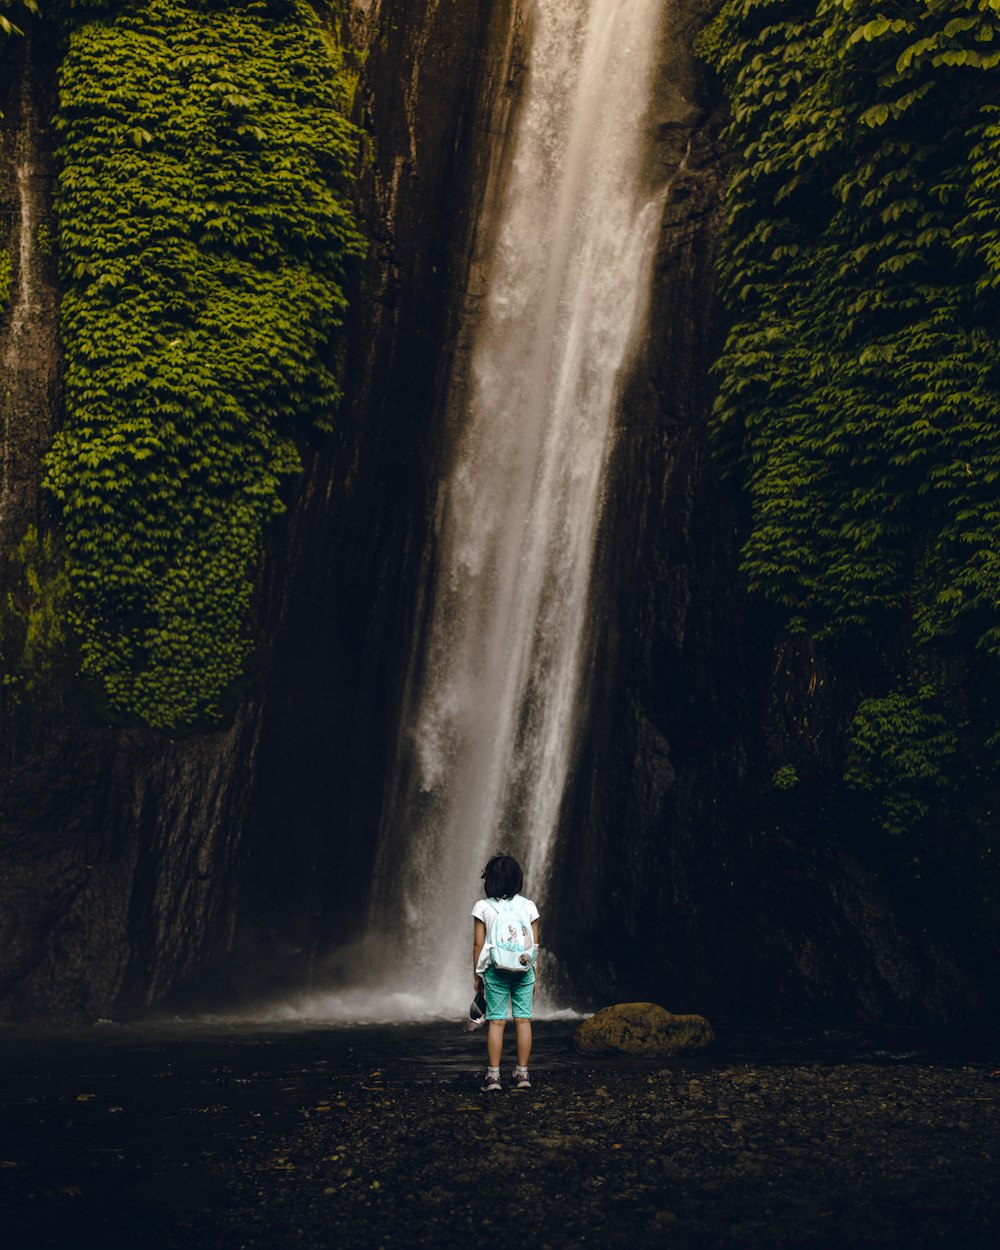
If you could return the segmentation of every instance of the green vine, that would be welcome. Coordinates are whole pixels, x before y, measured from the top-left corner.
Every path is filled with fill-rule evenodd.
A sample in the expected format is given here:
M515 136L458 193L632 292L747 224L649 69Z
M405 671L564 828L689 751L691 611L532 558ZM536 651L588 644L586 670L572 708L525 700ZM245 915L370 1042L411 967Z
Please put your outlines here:
M750 498L752 523L741 557L750 590L781 610L784 627L824 642L863 692L843 741L845 795L831 770L832 809L884 834L919 831L920 854L936 865L928 884L954 874L956 897L966 898L959 853L979 857L979 901L996 936L1000 922L983 900L994 895L1000 642L1000 7L992 0L726 0L700 38L699 52L719 73L731 107L727 138L735 159L726 196L721 278L732 321L717 369L719 389L712 430L717 457Z
M783 791L789 791L795 788L799 783L799 778L796 770L793 765L786 764L779 767L775 772L772 778L772 784L775 789Z
M83 671L101 682L111 705L167 730L215 719L248 660L251 608L266 526L283 509L282 486L301 468L295 440L312 427L329 430L341 395L335 374L336 336L345 310L344 271L364 250L349 200L360 135L347 120L355 79L336 38L303 0L259 0L226 6L187 0L134 0L109 20L92 20L72 33L61 72L58 254L64 286L61 320L65 357L66 420L47 459L47 486L61 504Z
M56 537L51 533L40 533L37 526L29 524L21 541L9 557L3 578L5 589L0 611L0 681L6 685L36 686L47 680L66 650L68 640L66 630L69 581Z
M11 286L13 267L11 255L8 249L2 248L0 252L0 315L6 312L11 302Z
M23 35L23 30L10 15L18 8L23 8L32 14L37 14L38 10L36 0L19 0L19 3L0 3L0 37L8 37L14 35Z
M896 694L862 701L848 732L850 747L845 778L849 788L870 796L876 807L876 822L892 836L912 832L950 792L948 771L957 748L957 737L937 707L933 687L922 687L915 695Z
M856 636L910 622L917 642L926 645L957 634L1000 657L1000 374L997 367L1000 241L1000 11L985 0L792 0L728 0L701 43L721 74L733 108L728 138L738 157L728 193L723 277L734 320L719 367L716 444L750 490L754 526L743 551L749 585L817 635Z

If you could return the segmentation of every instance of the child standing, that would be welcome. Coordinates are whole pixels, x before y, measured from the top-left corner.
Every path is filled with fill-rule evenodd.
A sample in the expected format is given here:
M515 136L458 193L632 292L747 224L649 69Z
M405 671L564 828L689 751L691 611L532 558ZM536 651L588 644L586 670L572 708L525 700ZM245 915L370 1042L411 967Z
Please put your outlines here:
M513 1085L515 1089L529 1089L531 1084L528 1069L532 1040L531 1018L534 992L537 981L534 958L537 952L539 912L534 903L520 894L523 883L522 871L516 859L499 853L488 862L482 875L486 897L478 901L472 910L474 921L473 959L474 967L474 992L485 991L486 1005L488 1066L482 1089L489 1092L501 1090L499 1070L509 1003L516 1029L517 1065L514 1070ZM498 914L498 903L509 899L518 918L530 927L533 943L528 969L524 972L511 972L492 966L491 946L498 936L492 933Z

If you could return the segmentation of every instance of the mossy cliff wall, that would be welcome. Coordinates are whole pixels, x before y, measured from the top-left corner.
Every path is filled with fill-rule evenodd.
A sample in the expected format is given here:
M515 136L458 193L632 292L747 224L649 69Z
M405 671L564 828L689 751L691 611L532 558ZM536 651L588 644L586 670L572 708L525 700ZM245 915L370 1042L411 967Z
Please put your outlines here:
M124 524L98 560L128 550L114 577L70 582L66 555L105 501L102 484L85 491L77 531L42 482L52 439L71 479L81 464L146 488L145 471L94 433L133 419L143 387L118 394L119 359L96 421L79 420L93 372L79 354L81 335L58 335L57 299L119 312L136 284L105 223L96 256L74 255L55 218L57 73L67 53L62 30L45 20L0 47L0 359L4 363L0 639L0 1018L67 1020L129 1014L200 983L210 997L224 979L241 991L302 978L363 919L409 647L418 633L438 465L442 383L476 302L460 298L484 241L475 237L480 202L494 187L521 66L519 6L439 0L371 0L321 17L326 37L349 38L360 74L351 117L366 133L353 195L368 252L327 274L351 302L342 334L339 302L314 308L299 364L271 393L256 370L231 370L221 393L209 359L194 408L169 353L189 349L164 319L149 352L176 412L178 438L163 452L181 465L183 525L154 534ZM956 1020L983 1010L987 943L962 940L963 901L979 888L964 879L969 822L943 823L940 790L922 816L924 766L940 758L972 760L962 723L942 731L940 706L973 705L963 656L916 662L908 640L889 631L868 652L833 648L748 587L743 552L759 518L746 472L711 454L712 364L726 348L739 307L724 311L715 276L725 242L726 187L737 159L721 82L691 50L713 7L691 0L668 8L650 184L670 183L646 339L626 389L608 483L594 597L593 689L571 788L545 937L578 995L656 997L681 1011ZM225 527L230 492L210 480L221 450L252 513L244 554L222 573L248 623L217 638L232 660L213 687L189 672L167 689L144 675L200 656L158 589L166 566L199 576L184 556L206 548L202 528ZM249 228L261 273L290 264L307 288L323 249L312 233L291 241L265 212L247 223L229 208L206 221L199 202L189 205L200 265L242 259ZM203 105L219 114L219 140L256 158L276 115L241 82L207 77ZM130 163L167 152L175 118L111 118ZM891 830L917 811L921 850L936 844L934 878L921 881L914 847ZM180 311L194 295L175 256L153 245ZM290 21L298 6L272 0L238 9L247 20ZM900 762L889 803L876 812L865 784ZM927 670L963 699L923 698ZM989 787L977 785L980 824L990 821ZM71 593L91 615L68 629ZM242 462L243 434L252 428L256 456ZM305 403L283 403L301 385Z
M181 723L213 709L168 707L171 737L142 723L135 699L115 697L100 664L81 682L75 644L87 624L51 636L44 669L29 653L48 612L65 623L65 604L51 605L66 590L63 528L41 486L44 453L59 427L89 441L113 419L79 421L83 405L62 406L52 200L57 176L52 124L65 45L55 22L32 23L26 39L4 45L3 199L15 294L26 254L32 277L30 349L14 341L26 323L9 307L0 324L5 361L17 365L3 397L13 432L5 462L6 547L4 643L6 672L0 787L0 1013L9 1018L75 1019L128 1013L158 1000L259 938L312 948L330 936L326 914L351 917L374 841L383 755L406 628L406 607L423 538L425 462L437 374L447 349L449 295L462 267L467 208L484 150L474 136L484 96L503 88L497 67L509 50L509 9L401 2L353 9L352 43L369 57L353 114L372 134L356 193L370 258L350 279L353 309L347 344L306 344L302 360L321 360L332 385L349 391L329 434L272 421L302 468L265 484L286 510L266 533L266 547L236 573L253 575L256 630L242 685L226 691L220 729ZM267 107L231 81L220 108L258 115L232 118L233 143L263 144ZM169 112L150 125L145 111L119 139L136 154L153 150L177 121ZM92 605L129 630L158 609L116 595ZM142 279L110 256L105 294L113 313ZM65 248L63 292L99 281L103 267L78 256L68 269ZM197 253L248 255L247 240L212 237ZM133 4L129 20L140 39L159 37L158 25ZM207 10L209 53L226 59L226 37ZM276 199L260 216L286 230L288 214ZM191 432L218 418L219 403L209 398L204 417L192 413ZM182 506L195 525L212 511L193 497ZM152 351L184 350L164 325ZM101 390L115 396L126 361L118 361ZM181 438L173 450L212 488ZM174 267L177 301L205 295L183 290L184 266ZM249 337L271 330L271 311L260 310ZM252 384L255 353L248 350L249 369L226 385ZM280 390L273 387L247 407L257 415ZM76 386L94 384L93 369L80 361ZM141 407L141 388L121 409L127 420ZM96 245L114 247L115 231L105 222ZM152 655L143 642L120 673ZM134 589L164 582L155 570ZM121 567L142 573L135 551ZM306 377L303 384L315 400L322 387ZM230 401L229 428L244 420ZM302 323L329 333L311 313ZM121 188L108 186L108 209ZM162 567L179 567L175 551Z
M0 324L5 444L2 529L3 593L0 614L4 683L0 691L0 1013L8 1018L59 1020L91 1018L137 1007L162 995L177 977L224 951L232 931L234 867L255 740L256 705L241 706L225 730L174 742L136 724L109 723L106 706L76 678L78 659L70 642L63 539L50 496L41 489L44 456L64 418L57 306L54 132L61 41L54 24L28 22L25 37L3 44L2 150L3 228L12 257L11 301Z
M867 291L909 353L927 351L926 328L898 324L900 305L919 322L942 288L901 288L893 259L921 234L918 211L901 225L881 201L845 226L837 173L851 178L876 140L862 114L876 91L892 100L896 46L876 66L866 35L850 43L844 60L854 62L845 110L830 121L831 98L844 87L833 71L813 98L796 92L833 57L823 26L842 22L841 43L870 15L865 6L731 2L700 45L729 61L724 83L693 52L715 6L674 6L668 21L664 79L675 86L657 102L662 173L671 178L647 342L624 401L604 520L595 695L564 820L566 924L555 936L573 979L602 997L659 997L674 1009L916 1021L983 1017L996 1007L989 990L998 930L984 922L992 782L975 735L993 722L976 711L967 672L982 669L969 640L920 650L900 620L871 622L846 641L831 638L820 610L807 624L790 619L811 594L809 576L787 582L800 597L793 609L761 592L761 551L787 552L778 529L796 530L800 546L832 544L828 518L802 522L801 508L842 507L843 530L815 567L828 580L869 557L864 510L899 470L890 437L905 437L901 422L945 421L934 400L918 395L920 372L881 366L833 336L854 333L846 304ZM889 135L882 166L858 173L883 189L924 185L898 168L908 150L930 163L953 159L928 122L914 135ZM903 548L934 540L934 521L901 529L888 515L880 542L899 543L898 572L918 606L929 586ZM865 421L821 389L847 385L860 353ZM891 421L869 405L876 373L880 390L909 387ZM865 269L851 255L868 231L889 238ZM721 377L727 430L712 448L713 404ZM819 161L811 125L827 135L844 169ZM726 313L716 274L742 270ZM826 212L839 223L832 243L817 222ZM759 304L762 298L784 330L780 343ZM803 438L804 412L826 404ZM734 469L731 443L741 436L745 457ZM838 610L853 611L847 592L832 592ZM817 282L816 252L826 257L826 283ZM801 177L799 200L779 189ZM800 390L788 395L793 361Z

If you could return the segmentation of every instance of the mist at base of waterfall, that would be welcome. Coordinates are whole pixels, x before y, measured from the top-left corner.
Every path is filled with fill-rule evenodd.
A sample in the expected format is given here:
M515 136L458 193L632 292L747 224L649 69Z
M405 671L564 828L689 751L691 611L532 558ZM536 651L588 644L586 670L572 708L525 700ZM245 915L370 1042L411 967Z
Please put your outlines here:
M430 1001L422 993L373 989L349 989L309 992L283 1002L247 1008L229 1015L205 1015L196 1018L205 1023L238 1023L306 1025L357 1025L434 1023L452 1021L460 1028L468 1016L471 992L462 1001L456 996L452 1002ZM543 998L534 1008L533 1019L540 1021L561 1021L582 1019L584 1014L572 1008L550 1005ZM485 1043L485 1028L479 1028L471 1036L479 1035Z
M412 1024L453 1021L461 1028L467 1019L473 994L471 975L433 993L397 969L393 978L374 976L365 981L344 977L342 967L325 981L321 977L310 986L293 993L247 1000L223 1011L200 1011L187 1018L209 1023L289 1025L324 1025ZM582 1019L586 1013L567 1003L560 991L560 977L547 974L535 997L533 1019L546 1021ZM485 1029L474 1030L485 1038Z

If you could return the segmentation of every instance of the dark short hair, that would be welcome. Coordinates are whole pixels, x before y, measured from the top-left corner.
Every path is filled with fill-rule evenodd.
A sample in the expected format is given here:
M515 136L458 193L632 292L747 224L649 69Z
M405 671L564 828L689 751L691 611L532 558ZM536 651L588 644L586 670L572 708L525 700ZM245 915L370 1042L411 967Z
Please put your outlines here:
M511 898L521 890L523 883L523 874L518 862L511 856L503 854L496 854L489 860L482 874L487 898Z

